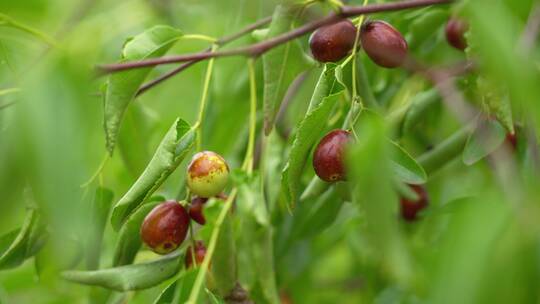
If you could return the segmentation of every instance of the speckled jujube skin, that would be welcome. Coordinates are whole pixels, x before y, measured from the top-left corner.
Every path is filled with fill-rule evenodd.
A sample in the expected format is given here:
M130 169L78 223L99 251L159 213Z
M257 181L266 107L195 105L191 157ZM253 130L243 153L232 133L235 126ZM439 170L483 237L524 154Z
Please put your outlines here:
M200 197L196 197L192 198L191 203L189 209L189 214L190 218L196 222L201 225L205 225L206 221L203 213L204 205L207 201L209 199Z
M186 237L189 226L189 216L186 210L177 201L167 201L156 206L145 218L141 226L140 233L142 241L154 252L160 254L167 254L179 247Z
M321 139L315 150L313 157L313 167L318 177L327 182L343 181L346 179L345 172L344 159L345 155L344 154L346 146L351 141L351 134L347 131L338 129L330 132Z
M408 51L408 44L399 31L384 21L371 21L364 24L361 29L360 37L361 45L370 59L380 66L388 68L395 68L400 66L405 62Z
M357 29L350 20L344 20L337 23L322 27L315 31L311 36L309 40L311 52L315 59L320 62L336 62L347 56L354 46L354 42L356 38L356 33Z
M217 153L209 151L204 151L194 155L192 160L188 167L187 174L187 184L193 194L205 198L212 197L221 193L227 184L229 173L229 168L225 160Z
M465 50L467 47L467 42L465 36L466 31L467 32L468 28L468 24L464 21L454 17L449 20L446 26L445 31L446 38L449 44L455 48L459 50Z
M401 215L404 220L409 221L413 221L417 219L417 214L422 210L427 207L429 199L426 189L422 186L418 185L412 185L410 186L419 196L418 200L414 201L404 198L400 198L400 205Z
M193 262L195 259L196 266L201 265L204 260L205 255L207 250L203 242L201 241L196 241L194 250L192 250L192 246L189 246L186 251L185 261L185 265L187 269L191 268L193 266ZM194 252L195 256L192 256Z

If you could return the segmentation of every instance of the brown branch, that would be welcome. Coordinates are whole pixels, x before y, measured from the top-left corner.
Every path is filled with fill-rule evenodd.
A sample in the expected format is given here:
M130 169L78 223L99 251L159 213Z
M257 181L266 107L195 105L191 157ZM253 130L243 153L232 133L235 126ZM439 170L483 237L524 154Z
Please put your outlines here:
M395 11L438 4L444 4L453 2L456 0L408 0L406 1L378 4L374 4L363 6L346 6L342 7L340 12L331 14L318 20L315 20L288 32L265 41L246 46L233 49L214 52L204 52L157 58L139 61L113 64L98 65L97 69L101 73L109 73L131 69L173 63L232 56L248 56L255 57L260 55L267 51L291 40L295 39L313 31L320 27L338 22L343 19L360 15L380 12Z
M136 97L142 94L151 88L164 81L185 70L193 65L203 59L199 59L197 60L189 61L170 71L162 75L157 78L142 85L137 92ZM262 19L244 28L238 32L227 36L225 36L216 41L217 46L222 46L239 38L249 33L254 30L259 28L271 22L272 18L271 16ZM207 53L211 51L211 48L208 48L200 53Z

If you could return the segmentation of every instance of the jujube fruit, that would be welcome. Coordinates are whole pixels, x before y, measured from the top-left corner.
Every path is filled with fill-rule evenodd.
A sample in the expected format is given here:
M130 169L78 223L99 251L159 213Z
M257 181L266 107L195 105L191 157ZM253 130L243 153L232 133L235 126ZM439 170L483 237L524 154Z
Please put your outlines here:
M400 200L400 208L402 217L407 221L413 221L417 218L417 214L422 210L427 207L429 199L427 193L426 189L422 186L418 185L410 185L411 189L417 193L418 199L414 201L403 197Z
M229 168L226 162L219 154L209 151L204 151L194 155L188 167L187 174L187 183L192 193L204 198L208 198L217 195L222 192L227 184L229 173Z
M195 243L195 247L189 246L186 251L185 262L185 266L187 269L192 267L193 265L194 260L195 262L197 267L203 263L206 253L207 249L202 241L196 241Z
M469 28L468 24L464 21L460 19L456 18L451 18L448 22L445 29L446 38L449 44L455 48L461 50L465 50L467 46L467 42L465 38L465 34Z
M315 31L310 37L309 42L312 55L317 60L321 62L336 62L347 56L354 46L354 41L355 43L357 29L351 21L347 19L333 24L322 27Z
M346 145L351 141L351 134L347 131L338 129L330 132L321 139L315 150L313 157L313 166L316 174L323 180L327 182L333 182L345 180L344 154Z
M408 45L402 34L388 23L381 21L369 21L362 26L360 35L361 45L370 59L380 66L388 68L393 68L401 66L405 62L408 51Z
M143 242L153 251L159 254L166 254L178 248L185 238L189 227L189 216L185 208L175 201L167 201L156 206L145 218L141 226L140 233Z
M204 206L208 199L206 198L199 197L196 197L192 198L191 203L189 209L189 214L190 218L201 225L204 225L206 222L203 212Z

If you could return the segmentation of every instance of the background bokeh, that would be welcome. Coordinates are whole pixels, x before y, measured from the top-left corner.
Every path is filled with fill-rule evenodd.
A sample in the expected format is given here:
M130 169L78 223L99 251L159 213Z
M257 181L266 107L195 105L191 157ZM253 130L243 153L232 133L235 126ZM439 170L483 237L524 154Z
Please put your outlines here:
M409 224L398 219L397 198L385 168L385 148L380 139L389 136L375 121L360 122L357 132L364 145L358 147L355 173L363 188L355 191L366 200L357 205L336 190L300 203L292 213L280 205L273 215L274 270L279 291L294 303L540 303L540 232L538 172L534 162L540 109L539 44L524 52L520 47L520 38L537 2L530 0L470 0L457 4L373 15L394 24L408 40L412 55L423 63L436 66L462 62L467 56L449 46L444 39L444 26L448 17L457 12L476 30L470 36L482 75L507 92L516 124L521 126L520 148L509 157L481 161L467 167L460 155L429 175L427 186L431 204L419 221ZM98 290L68 282L59 277L59 271L68 268L84 268L85 239L94 224L89 207L99 186L111 189L116 202L141 174L160 141L177 116L194 124L207 63L200 63L145 93L130 105L121 128L117 150L96 179L86 185L106 155L103 127L103 101L99 91L106 78L95 76L94 64L116 62L125 39L157 24L168 24L187 33L218 37L235 32L258 19L272 14L277 0L179 0L0 0L0 90L17 88L18 92L0 95L0 236L22 226L27 214L37 207L47 225L48 242L36 256L26 259L19 267L0 271L0 303L86 303L89 298L101 304ZM249 100L249 88L246 58L218 58L211 85L203 136L203 148L221 153L234 169L241 164L247 140ZM433 87L428 81L403 69L387 70L376 66L361 52L359 56L376 99L387 109L387 113L402 111L415 96ZM440 143L463 126L462 119L438 98L415 126L395 139L415 158ZM311 68L272 137L276 188L292 139L282 137L302 120L322 67ZM177 198L184 192L184 162L157 192L166 198ZM152 303L167 283L135 293L118 294L116 298L133 303ZM101 267L109 267L118 234L107 223L101 253ZM50 36L58 43L51 46L35 35L4 24L4 15ZM206 42L187 40L175 44L168 54L196 52L209 46ZM257 72L259 102L263 93L263 66L258 59ZM329 7L312 7L306 19L324 15ZM138 262L157 258L146 249L137 255ZM249 35L230 44L236 46L257 41ZM156 67L148 79L170 70L171 66ZM389 225L376 206L395 215ZM306 185L314 174L308 165L303 180ZM241 273L255 267L239 263ZM308 36L299 39L306 53ZM466 78L458 84L467 91Z

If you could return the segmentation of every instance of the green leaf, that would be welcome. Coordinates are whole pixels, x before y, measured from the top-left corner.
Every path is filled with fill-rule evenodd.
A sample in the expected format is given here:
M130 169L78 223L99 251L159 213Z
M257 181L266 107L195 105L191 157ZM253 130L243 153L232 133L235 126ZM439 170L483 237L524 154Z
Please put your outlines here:
M235 235L232 224L232 218L230 214L228 214L223 223L216 244L215 251L217 254L212 255L212 264L210 270L212 276L215 289L223 296L227 295L234 286L237 280L237 268Z
M365 222L362 227L366 229L366 235L370 243L378 252L385 253L378 257L381 263L381 271L388 272L393 280L400 284L405 284L413 279L412 266L404 240L396 220L398 201L397 196L393 189L391 157L391 146L386 139L386 134L382 119L374 115L364 115L359 118L362 135L352 147L347 158L348 168L350 168L350 181L352 185L353 201L364 216Z
M510 102L509 98L503 94L498 86L494 83L483 77L478 77L477 82L478 90L481 95L484 106L487 107L488 113L493 114L502 124L506 129L509 133L514 133L514 127Z
M164 200L154 200L156 201L151 201L141 206L134 212L130 215L120 230L118 240L117 242L113 260L113 266L119 266L133 263L137 253L142 244L140 234L140 228L143 221L147 214L157 205Z
M189 294L194 283L196 279L197 273L197 269L192 269L188 271L183 271L177 279L166 287L160 294L156 299L153 304L167 304L184 303L188 300Z
M440 97L438 91L435 89L430 89L430 90L417 94L413 99L411 105L407 111L403 120L402 129L402 134L405 134L411 131L416 124L423 118L426 111L430 109L435 104L440 101Z
M108 151L112 154L114 149L123 116L130 102L134 99L138 89L153 68L142 68L132 70L124 71L112 74L107 81L104 105L104 124ZM172 46L175 42L181 38L182 32L177 29L168 26L158 25L126 41L122 51L121 62L141 60L153 57L159 57L166 53Z
M295 220L293 226L293 236L291 240L293 242L302 239L310 238L318 235L330 226L336 219L345 201L339 197L339 194L336 188L339 186L344 186L345 183L339 183L329 189L317 198L314 203L302 204L295 213Z
M147 200L160 186L175 169L186 156L194 144L195 132L184 120L177 119L164 137L151 160L144 171L133 185L114 207L111 218L111 222L115 230L119 230L131 212L132 212Z
M86 261L88 269L94 269L99 268L99 264L102 240L104 231L110 210L112 206L113 197L113 193L111 190L101 187L97 187L94 199L91 206L90 219L89 223L90 231L88 238L86 253L87 255L87 261Z
M26 217L24 224L20 230L15 230L3 236L0 240L0 245L7 245L0 256L0 270L12 268L16 267L23 263L26 259L31 257L37 253L42 247L46 241L48 236L41 218L37 209L30 209ZM18 232L15 237L16 231Z
M422 45L426 41L432 36L436 35L438 32L434 30L441 27L448 19L448 12L444 10L438 9L426 12L413 20L409 26L408 31L408 37L407 41L409 45L410 49L415 49Z
M344 94L344 88L337 82L333 71L335 67L328 65L323 72L311 100L309 109L297 129L292 147L290 151L289 158L282 175L282 184L289 203L293 206L295 205L299 194L300 181L309 152L319 139L326 126L324 122L326 122L336 102ZM332 90L336 93L331 94Z
M211 303L216 304L226 304L225 302L210 291L209 289L205 288L205 290L207 294L209 299L210 299Z
M477 127L470 135L463 151L462 158L463 162L467 165L471 165L477 162L496 150L500 146L504 143L506 136L506 131L502 125L497 120L491 119L486 119L479 123Z
M270 223L269 215L265 201L262 186L261 179L259 174L254 174L253 176L249 177L242 172L235 172L236 175L245 175L241 178L242 182L237 185L238 189L237 207L243 214L251 216L262 226L268 226Z
M397 178L406 183L411 184L422 184L426 182L427 178L427 174L419 163L406 151L400 146L396 142L392 142L391 161L391 166L393 171Z
M124 291L145 289L156 285L175 275L180 268L182 255L181 251L177 251L160 259L145 263L121 266L107 269L90 271L66 271L61 274L63 278L70 281L86 285L100 286L109 289L120 291Z
M302 51L296 40L271 49L262 56L264 73L264 98L263 102L264 114L264 126L265 134L269 134L273 127L275 117L289 85L293 82L297 75L310 67L306 57ZM279 5L274 12L272 22L268 31L267 38L271 38L289 31L293 28L294 21L298 12L298 6Z

